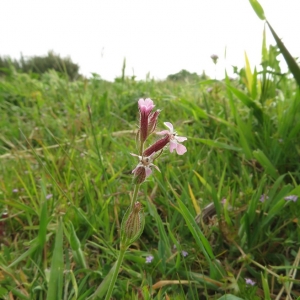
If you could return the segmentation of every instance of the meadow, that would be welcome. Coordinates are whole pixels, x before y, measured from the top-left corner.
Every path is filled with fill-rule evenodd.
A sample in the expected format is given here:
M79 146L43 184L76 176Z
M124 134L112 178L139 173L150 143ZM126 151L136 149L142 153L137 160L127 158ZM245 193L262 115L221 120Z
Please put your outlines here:
M143 207L145 222L144 233L127 249L112 295L113 299L300 299L300 276L298 272L300 256L300 230L299 226L300 200L300 96L296 70L283 74L277 57L282 52L289 65L287 55L278 44L268 47L263 39L261 72L251 66L245 53L245 68L236 71L236 78L229 78L224 70L224 80L179 77L174 80L156 81L150 78L140 82L125 75L125 64L122 73L114 82L107 82L95 74L89 79L70 80L63 74L51 71L39 76L17 72L12 67L0 81L0 299L101 299L105 297L111 278L111 272L120 250L120 229L123 216L130 203L134 185L132 172L138 161L129 153L137 153L138 111L138 99L151 97L157 109L161 109L156 131L164 130L163 121L173 123L178 135L187 137L187 153L181 156L164 151L156 164L161 172L155 170L140 187L137 198ZM154 132L152 142L157 139Z

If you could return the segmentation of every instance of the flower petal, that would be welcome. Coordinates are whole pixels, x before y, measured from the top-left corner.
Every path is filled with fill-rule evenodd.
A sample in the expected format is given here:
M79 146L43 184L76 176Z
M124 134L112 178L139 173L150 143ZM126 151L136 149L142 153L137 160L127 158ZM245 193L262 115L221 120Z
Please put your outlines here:
M169 128L170 132L168 132L172 134L173 132L173 125L169 122L164 122L164 125Z
M152 172L152 171L149 167L145 167L146 177L146 178L150 176Z
M175 139L179 142L182 142L188 139L186 137L176 136L175 135Z
M138 159L141 160L142 158L143 157L132 153L129 154L133 156L140 158Z
M154 107L153 101L149 98L145 99L145 100L141 98L138 102L138 106L141 112L148 114L149 114Z
M187 153L187 148L183 145L181 144L177 144L176 151L178 155L183 155L186 151Z
M156 132L157 135L165 135L169 134L169 131L167 130L162 130L164 131Z
M176 149L178 144L177 143L176 141L172 140L170 142L170 151L171 153L175 150L173 149Z

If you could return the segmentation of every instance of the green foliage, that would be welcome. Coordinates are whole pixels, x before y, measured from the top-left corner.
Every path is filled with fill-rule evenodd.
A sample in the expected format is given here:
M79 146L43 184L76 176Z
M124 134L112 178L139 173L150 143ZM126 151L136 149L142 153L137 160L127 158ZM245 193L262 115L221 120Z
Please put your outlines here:
M24 59L23 55L20 60L13 60L8 57L0 57L0 75L11 75L12 72L11 67L20 72L31 73L41 75L51 70L55 70L61 74L65 74L70 80L74 80L80 78L79 70L79 66L71 61L70 57L62 58L56 54L52 51L49 51L47 56L35 56Z
M262 50L262 72L252 68L245 54L245 66L236 79L184 81L139 81L125 76L125 62L121 79L112 83L101 80L96 74L89 80L70 81L53 70L43 74L39 78L11 70L10 74L0 79L0 237L0 299L91 299L104 297L111 281L117 257L121 257L123 264L112 293L115 299L138 299L142 294L145 299L271 299L278 295L296 297L300 282L298 270L300 255L299 201L288 200L287 196L300 196L300 114L300 93L294 80L280 70L277 57L280 52L276 46L267 47L264 39ZM137 99L150 96L162 110L158 130L163 128L162 122L174 120L174 126L179 135L187 136L187 154L179 157L164 151L158 163L161 173L154 170L147 182L142 184L137 198L143 207L145 221L144 232L127 251L119 255L120 231L122 219L130 202L129 192L133 187L131 172L137 162L128 154L136 151ZM255 285L246 284L245 277L255 281ZM154 256L151 263L145 264L148 255ZM205 217L208 203L212 213ZM183 256L183 249L189 255Z
M197 73L191 73L188 71L183 69L179 72L174 74L171 74L167 76L167 80L174 81L185 81L196 82L202 80L204 80L208 78L205 74L203 71L203 73L200 77Z

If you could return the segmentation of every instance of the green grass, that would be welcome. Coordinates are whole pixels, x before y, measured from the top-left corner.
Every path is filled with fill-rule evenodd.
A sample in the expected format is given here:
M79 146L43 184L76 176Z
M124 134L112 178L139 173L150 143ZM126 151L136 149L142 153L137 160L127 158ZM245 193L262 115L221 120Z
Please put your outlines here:
M280 295L293 299L299 298L300 280L298 269L300 255L299 200L295 202L283 199L290 194L300 196L300 94L294 80L287 75L278 74L277 63L273 60L275 47L264 51L266 66L261 73L251 70L248 60L238 79L218 81L137 81L123 76L113 83L103 81L98 78L70 82L55 72L46 73L39 79L27 74L12 73L8 76L0 79L0 212L8 212L0 217L0 299L88 299L104 297L110 272L118 256L121 220L130 202L130 194L133 190L131 171L137 162L129 153L137 153L135 141L138 115L137 102L138 98L151 97L161 112L158 128L162 130L164 121L172 122L180 135L188 137L186 154L182 156L171 155L166 150L157 162L162 173L155 172L141 187L138 199L143 204L146 219L144 232L126 253L113 293L116 299L274 299ZM200 217L194 219L208 203L214 203L216 214L205 223ZM255 286L246 285L245 278L249 278L256 282ZM149 254L155 258L149 265L144 262ZM182 254L183 250L189 252L185 258ZM262 194L267 199L260 202ZM91 119L87 106L91 107ZM220 204L226 198L225 205Z

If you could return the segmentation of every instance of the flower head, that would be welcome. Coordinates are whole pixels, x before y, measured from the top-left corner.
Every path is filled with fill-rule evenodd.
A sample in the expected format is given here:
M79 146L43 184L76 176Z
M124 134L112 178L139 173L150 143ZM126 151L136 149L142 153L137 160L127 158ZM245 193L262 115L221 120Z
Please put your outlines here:
M296 195L290 195L283 198L287 201L291 201L296 202L298 200L298 196Z
M185 257L188 255L188 252L183 250L184 251L181 251L182 256Z
M185 146L179 143L186 141L188 139L185 137L177 136L176 132L174 130L173 125L169 122L164 122L164 125L169 128L169 130L165 130L157 133L157 134L162 135L167 135L169 138L170 146L170 150L171 154L175 148L178 155L183 155L187 150Z
M245 281L247 285L249 285L253 286L257 283L256 282L249 278L245 278Z
M268 196L264 194L263 193L260 197L259 201L261 202L265 202L265 200L269 199L269 196Z
M146 141L147 137L153 132L156 126L158 116L160 111L159 110L153 113L151 113L152 110L155 106L150 98L146 98L148 99L139 99L138 103L138 107L140 112L140 124L139 133L140 139L142 143Z
M50 194L46 195L46 198L47 200L53 197L53 194Z
M151 255L150 255L146 257L146 261L144 262L148 263L151 263L153 261L154 257Z
M12 190L13 193L17 193L19 190L16 188Z
M160 171L158 167L157 166L153 164L153 158L156 152L154 152L149 156L140 156L131 153L132 156L135 156L139 158L139 162L138 164L132 172L135 176L135 180L137 184L139 184L145 181L145 179L151 175L152 171L152 167L156 168L159 172Z
M145 98L147 99L139 99L138 104L139 109L141 113L146 113L144 114L149 115L152 110L155 106L153 103L153 101L149 98Z

